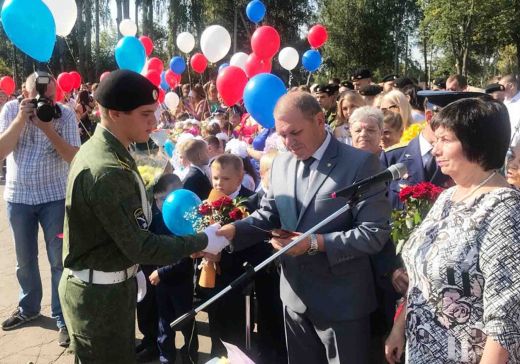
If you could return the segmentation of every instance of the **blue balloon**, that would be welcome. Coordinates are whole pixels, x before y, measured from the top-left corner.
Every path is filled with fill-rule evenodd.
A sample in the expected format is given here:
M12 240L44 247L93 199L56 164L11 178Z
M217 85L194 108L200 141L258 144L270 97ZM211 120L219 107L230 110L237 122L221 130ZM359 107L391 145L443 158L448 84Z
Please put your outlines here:
M120 69L127 69L139 73L141 72L145 64L146 59L146 55L144 47L137 37L131 36L126 36L121 38L117 44L115 50L115 54L116 62Z
M171 158L173 157L173 153L175 149L176 146L174 142L169 139L165 141L164 148L164 149L167 155Z
M166 80L165 76L166 72L164 71L162 71L161 74L161 81L160 86L164 91L168 91L170 88L170 87Z
M8 37L20 50L41 63L49 61L53 51L56 40L56 28L54 18L48 7L40 0L6 0L3 5L1 12L1 17L2 25Z
M220 65L218 71L219 72L220 72L224 69L229 66L229 63L224 63Z
M246 14L248 18L251 22L256 23L261 22L264 17L266 12L266 8L262 1L258 0L254 0L250 2L249 2L246 8Z
M282 80L273 74L265 73L261 73L250 79L246 85L243 98L246 109L256 121L266 128L270 128L274 127L274 116L273 114L275 106L279 98L287 92L285 85Z
M179 56L176 56L172 58L170 62L170 69L175 73L180 75L181 74L185 71L186 67L186 64L183 58Z
M200 199L194 192L184 189L179 189L169 194L164 202L162 212L164 221L169 230L174 234L180 236L191 235L195 233L194 224L198 220L199 216L197 208L201 203Z
M308 50L303 54L302 59L302 63L304 67L307 71L312 72L316 71L320 66L322 62L322 58L320 53L316 50L311 49L313 50Z

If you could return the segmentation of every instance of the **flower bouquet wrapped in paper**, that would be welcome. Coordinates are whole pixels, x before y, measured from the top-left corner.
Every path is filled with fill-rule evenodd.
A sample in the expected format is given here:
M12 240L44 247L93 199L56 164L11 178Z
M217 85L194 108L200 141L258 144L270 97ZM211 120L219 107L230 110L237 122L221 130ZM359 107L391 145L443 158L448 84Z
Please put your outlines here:
M418 184L410 186L406 186L402 188L399 194L399 198L404 205L403 210L393 210L391 217L392 221L391 228L391 237L396 245L396 253L399 254L415 227L419 225L424 219L443 189L429 182L423 182Z
M223 225L231 223L242 219L248 216L247 210L244 206L245 198L238 198L232 199L217 190L212 190L207 200L201 203L198 208L199 217L196 221L194 226L196 231L202 231L207 227L216 223ZM214 262L210 262L204 259L201 265L201 275L199 281L199 286L206 288L214 288L218 265Z
M154 153L146 151L132 151L132 156L136 162L138 170L144 183L147 190L153 187L157 181L164 172L168 162L168 157L160 150Z

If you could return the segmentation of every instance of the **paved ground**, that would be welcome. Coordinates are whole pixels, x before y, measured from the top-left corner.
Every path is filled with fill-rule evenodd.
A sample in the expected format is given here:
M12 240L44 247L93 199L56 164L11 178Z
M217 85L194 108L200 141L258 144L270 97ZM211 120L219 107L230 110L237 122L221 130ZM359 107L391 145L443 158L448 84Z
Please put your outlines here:
M42 303L42 317L30 323L26 326L12 331L0 331L0 364L57 363L62 364L73 363L73 357L69 351L57 345L57 331L54 320L50 319L50 270L46 255L44 239L40 234L39 243L39 259L44 295ZM13 241L10 228L7 221L5 204L4 199L0 197L0 321L7 317L16 309L18 300L18 286L15 271L15 254ZM200 358L200 363L205 363L209 358L210 343L208 338L207 317L204 313L198 315L199 327ZM182 346L182 339L178 338L177 347ZM3 195L3 186L0 186L0 196ZM140 333L136 331L136 338L141 338Z

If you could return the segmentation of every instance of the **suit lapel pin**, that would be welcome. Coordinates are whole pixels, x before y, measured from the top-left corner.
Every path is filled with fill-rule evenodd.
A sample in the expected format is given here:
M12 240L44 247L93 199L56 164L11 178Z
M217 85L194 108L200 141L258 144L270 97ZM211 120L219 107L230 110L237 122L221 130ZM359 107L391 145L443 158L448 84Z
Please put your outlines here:
M327 167L331 167L332 164L329 162L328 164L327 162Z

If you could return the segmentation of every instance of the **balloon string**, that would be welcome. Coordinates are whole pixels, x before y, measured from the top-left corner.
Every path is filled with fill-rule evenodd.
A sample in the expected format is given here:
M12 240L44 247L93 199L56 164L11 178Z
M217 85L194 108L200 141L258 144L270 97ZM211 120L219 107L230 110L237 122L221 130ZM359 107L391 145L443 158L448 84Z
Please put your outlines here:
M186 55L186 61L188 70L188 74L190 89L191 91L192 85L190 69L190 66L189 57L187 53Z
M311 76L312 72L311 73L310 71L307 79L306 86L309 86Z
M289 70L289 76L288 85L290 89L291 87L293 76L292 72L293 71Z
M78 59L77 61L72 50L70 46L65 37L63 37L63 41L64 40L67 47L70 53L75 65L78 65L79 63Z

